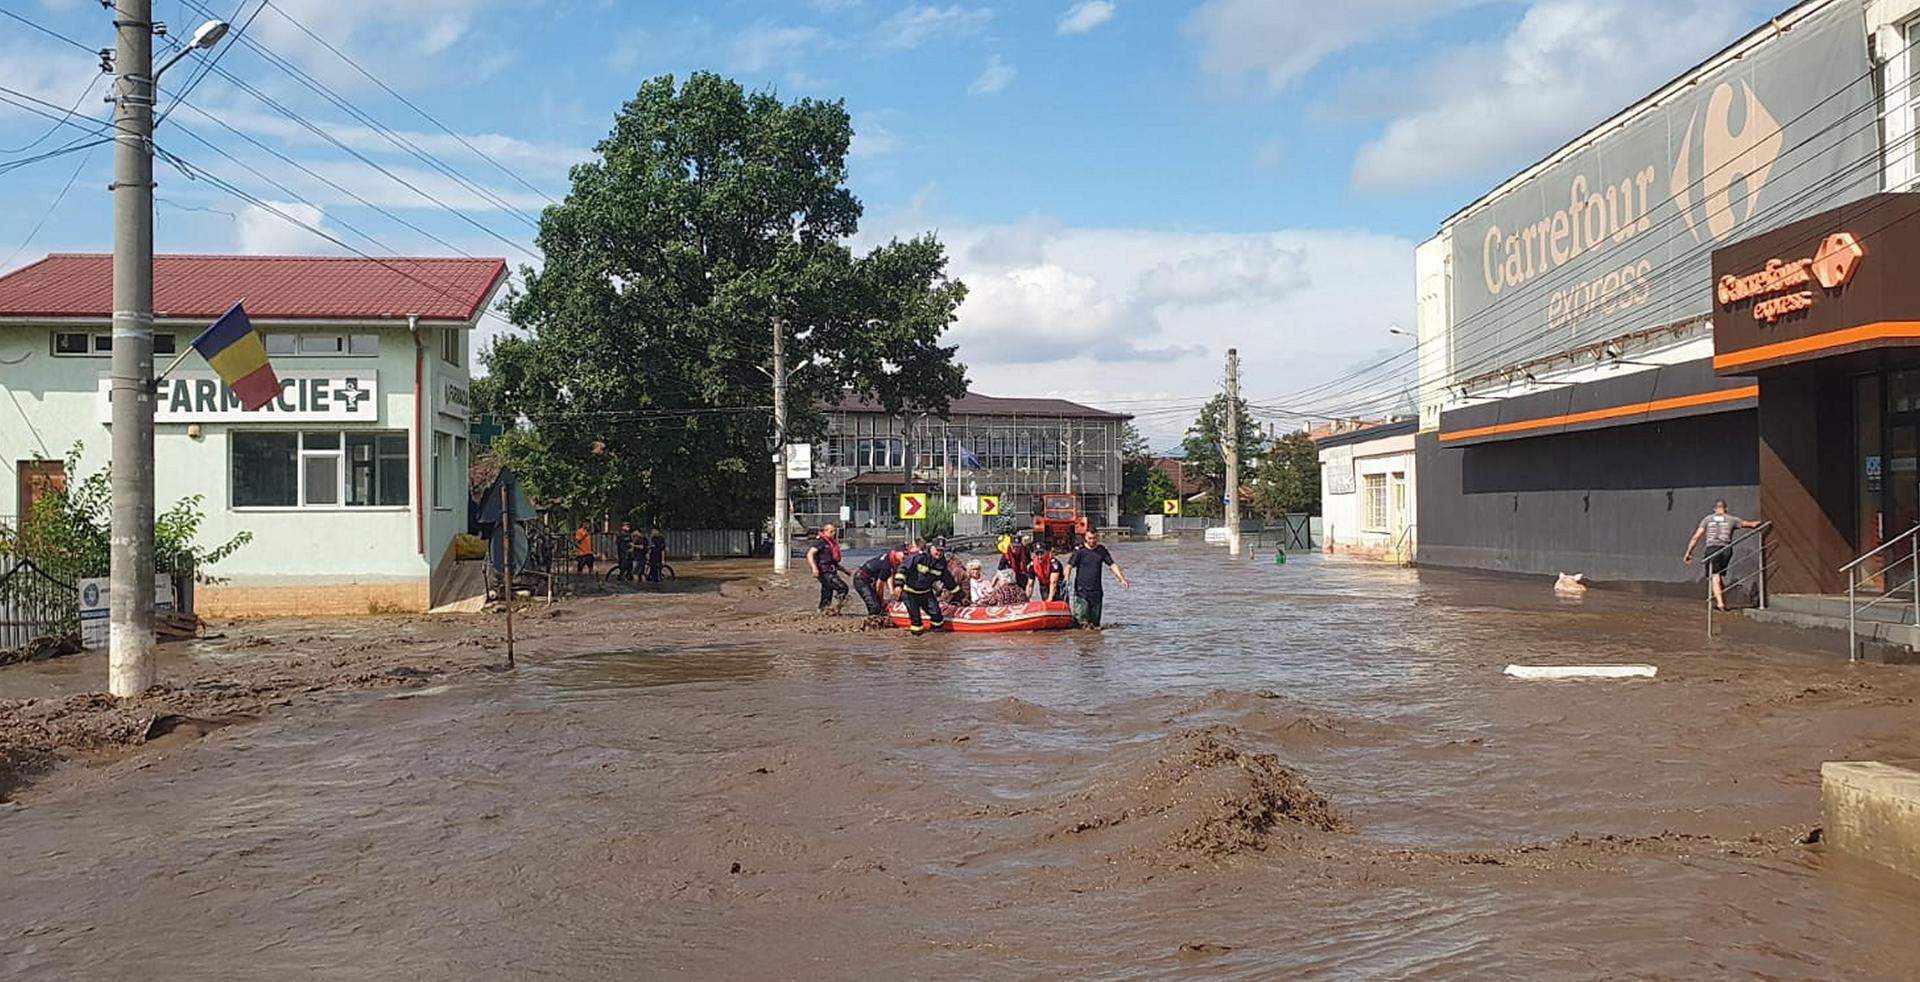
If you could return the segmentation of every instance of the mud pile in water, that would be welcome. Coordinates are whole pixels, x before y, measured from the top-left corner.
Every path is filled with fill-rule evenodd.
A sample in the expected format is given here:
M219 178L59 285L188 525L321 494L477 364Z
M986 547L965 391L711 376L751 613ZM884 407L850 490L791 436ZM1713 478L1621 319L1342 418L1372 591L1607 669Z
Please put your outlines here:
M1047 837L1087 837L1098 848L1154 862L1187 863L1197 859L1216 859L1299 843L1307 834L1346 831L1351 827L1327 798L1312 789L1303 776L1282 764L1276 754L1243 750L1230 741L1241 735L1231 727L1215 726L1178 732L1151 744L1150 759L1127 766L1060 805L1066 824Z

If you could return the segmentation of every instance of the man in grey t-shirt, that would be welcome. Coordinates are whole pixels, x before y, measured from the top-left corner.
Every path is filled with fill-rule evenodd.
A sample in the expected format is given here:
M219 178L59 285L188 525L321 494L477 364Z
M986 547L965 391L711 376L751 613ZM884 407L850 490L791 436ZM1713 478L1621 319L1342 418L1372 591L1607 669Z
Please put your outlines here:
M1713 512L1702 519L1688 543L1683 561L1690 565L1693 561L1694 549L1704 540L1706 546L1705 563L1709 577L1711 595L1716 608L1725 610L1723 579L1732 557L1731 543L1735 530L1756 527L1761 523L1729 515L1725 500L1716 500Z

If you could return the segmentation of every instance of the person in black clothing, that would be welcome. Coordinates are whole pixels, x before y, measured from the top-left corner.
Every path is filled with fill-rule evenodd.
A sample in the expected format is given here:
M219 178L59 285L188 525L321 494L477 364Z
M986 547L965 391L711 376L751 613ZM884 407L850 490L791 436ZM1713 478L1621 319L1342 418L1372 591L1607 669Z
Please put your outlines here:
M623 522L614 540L616 564L613 576L624 580L632 578L634 570L632 547L633 530L630 523Z
M1033 599L1044 601L1060 601L1065 590L1064 567L1059 559L1053 554L1049 545L1044 540L1036 543L1029 569Z
M648 581L656 584L660 582L666 549L666 537L656 525L651 531L651 535L648 540L646 553Z
M957 583L948 564L942 543L936 539L923 550L910 556L895 575L895 583L902 595L909 618L911 635L918 637L930 628L936 630L944 626L944 616L940 608L939 591L956 589Z
M847 596L849 588L839 574L842 558L841 548L837 540L837 528L829 522L821 528L819 535L807 552L809 566L820 585L819 611L823 614L838 613Z
M1066 565L1072 573L1074 598L1072 604L1076 623L1095 628L1100 628L1103 602L1102 566L1111 566L1123 589L1130 589L1130 584L1122 569L1113 559L1108 549L1100 543L1098 533L1090 528L1084 535L1084 544L1073 552Z
M870 559L855 571L853 579L853 589L865 603L869 617L885 616L886 611L885 596L904 558L903 551L895 547Z

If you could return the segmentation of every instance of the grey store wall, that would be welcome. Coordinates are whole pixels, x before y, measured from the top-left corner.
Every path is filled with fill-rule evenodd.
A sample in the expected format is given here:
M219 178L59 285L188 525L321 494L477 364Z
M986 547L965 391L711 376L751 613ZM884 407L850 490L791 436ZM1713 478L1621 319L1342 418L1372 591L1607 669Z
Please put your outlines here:
M1584 573L1592 580L1677 585L1701 578L1701 568L1680 562L1687 539L1717 498L1725 498L1734 514L1758 519L1757 412L1746 410L1459 447L1441 446L1435 432L1420 433L1416 442L1421 566L1448 566L1527 574Z

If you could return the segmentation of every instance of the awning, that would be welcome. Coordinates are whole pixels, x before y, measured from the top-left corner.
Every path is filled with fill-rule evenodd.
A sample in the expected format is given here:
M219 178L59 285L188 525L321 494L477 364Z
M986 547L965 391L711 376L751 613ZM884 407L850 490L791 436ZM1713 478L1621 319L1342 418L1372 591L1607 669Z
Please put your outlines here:
M1722 377L1714 374L1711 357L1636 371L1445 411L1441 415L1439 439L1442 446L1463 446L1495 441L1527 438L1752 408L1758 404L1758 384L1750 377Z

